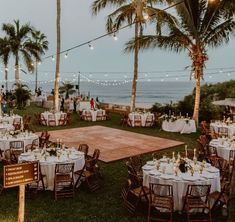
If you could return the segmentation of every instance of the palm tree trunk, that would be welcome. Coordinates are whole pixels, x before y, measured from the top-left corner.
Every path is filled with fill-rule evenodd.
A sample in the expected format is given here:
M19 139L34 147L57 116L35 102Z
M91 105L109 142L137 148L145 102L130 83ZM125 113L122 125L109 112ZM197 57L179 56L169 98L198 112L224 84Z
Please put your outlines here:
M195 98L194 106L193 119L195 120L197 127L198 125L199 118L199 114L200 98L200 93L201 81L200 83L201 76L200 74L196 74L197 78L196 76L196 83Z
M132 84L132 92L131 97L130 112L131 112L135 111L136 95L137 86L138 72L138 59L139 45L139 41L137 41L136 40L134 52L134 72ZM137 40L137 39L139 36L139 22L136 22L135 25L135 39Z
M19 64L19 60L18 55L16 55L15 68L15 81L17 88L20 84L20 81L19 70L20 72L19 67L20 69Z
M3 65L5 66L5 78L4 76L5 80L5 89L7 93L8 91L8 71L7 64Z
M60 51L61 37L60 28L61 10L61 0L57 0L57 17L56 21L57 27L57 45L56 62L56 70L55 74L54 91L54 107L55 111L59 111L59 90L60 72Z
M38 88L38 84L37 86L38 80L38 62L36 59L35 66L35 94Z

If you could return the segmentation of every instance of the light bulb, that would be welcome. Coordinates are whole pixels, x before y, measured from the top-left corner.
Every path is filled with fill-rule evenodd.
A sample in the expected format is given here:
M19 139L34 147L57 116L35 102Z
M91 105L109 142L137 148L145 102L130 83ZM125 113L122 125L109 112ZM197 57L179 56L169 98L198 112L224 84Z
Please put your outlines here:
M118 39L118 38L115 33L113 34L113 38L116 42Z
M92 51L94 49L93 45L89 44L89 47Z
M68 54L67 52L64 56L65 60L66 59L68 58Z

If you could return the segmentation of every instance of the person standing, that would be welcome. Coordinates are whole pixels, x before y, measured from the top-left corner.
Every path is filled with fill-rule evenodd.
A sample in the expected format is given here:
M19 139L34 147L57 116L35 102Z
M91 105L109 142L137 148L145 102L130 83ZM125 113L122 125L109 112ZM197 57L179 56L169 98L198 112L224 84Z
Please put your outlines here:
M98 96L96 98L96 105L98 109L100 108L100 104Z
M65 112L64 111L64 101L65 101L63 97L62 96L61 105L61 109L60 107L61 111Z
M91 98L90 103L90 108L92 109L96 108L94 106L94 100L95 99Z

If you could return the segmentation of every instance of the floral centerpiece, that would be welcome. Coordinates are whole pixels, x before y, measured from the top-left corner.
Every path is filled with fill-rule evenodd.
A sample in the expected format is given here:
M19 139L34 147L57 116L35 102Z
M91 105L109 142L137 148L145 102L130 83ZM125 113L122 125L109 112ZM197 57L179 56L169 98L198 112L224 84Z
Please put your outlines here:
M9 130L9 135L14 136L12 137L17 137L17 135L18 135L22 132L19 130L14 130L16 131L11 130L10 132Z
M188 164L187 163L184 159L180 159L179 162L179 170L183 173L187 172L188 168Z

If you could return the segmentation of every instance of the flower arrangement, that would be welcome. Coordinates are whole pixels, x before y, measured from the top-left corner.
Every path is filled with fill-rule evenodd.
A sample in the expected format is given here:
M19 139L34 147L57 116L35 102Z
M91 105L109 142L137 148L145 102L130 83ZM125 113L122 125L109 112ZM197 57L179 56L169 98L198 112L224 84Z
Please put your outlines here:
M18 130L14 131L10 130L12 131L9 131L9 135L13 136L14 137L15 137L20 134L20 131Z
M164 121L165 120L169 122L169 121L173 122L177 120L177 117L173 115L170 116L166 114L165 114L161 116L160 115L159 119Z
M188 164L187 163L184 159L180 159L179 162L179 170L183 173L187 172L188 168Z

